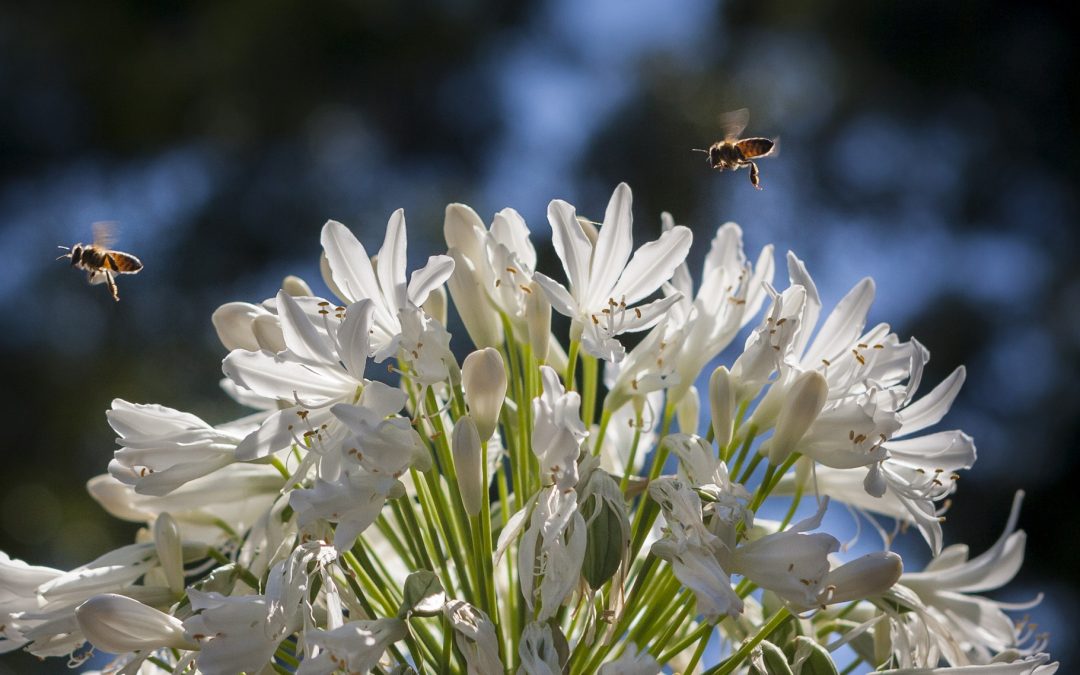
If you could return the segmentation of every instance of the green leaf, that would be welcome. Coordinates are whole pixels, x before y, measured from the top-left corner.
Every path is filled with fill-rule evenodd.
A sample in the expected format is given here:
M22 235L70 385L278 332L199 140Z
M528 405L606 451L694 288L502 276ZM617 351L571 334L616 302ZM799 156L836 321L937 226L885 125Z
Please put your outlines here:
M403 600L398 613L398 618L406 618L411 615L424 616L434 616L441 612L446 603L446 596L441 582L435 574L428 570L421 570L410 575L405 581L403 593Z

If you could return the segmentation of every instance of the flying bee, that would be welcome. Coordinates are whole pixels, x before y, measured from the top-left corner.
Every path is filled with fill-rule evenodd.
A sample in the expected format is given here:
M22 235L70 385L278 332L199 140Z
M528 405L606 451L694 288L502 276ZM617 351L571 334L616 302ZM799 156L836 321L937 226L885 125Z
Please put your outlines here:
M734 171L747 165L750 169L750 179L753 186L760 190L759 169L753 160L773 154L778 147L778 140L759 137L743 139L738 138L747 125L749 118L749 110L745 108L723 114L719 117L725 140L714 143L708 150L698 149L693 150L708 155L707 162L711 168L721 171L728 169Z
M70 247L60 246L59 248L70 251L56 259L67 258L71 260L71 266L87 272L87 280L92 285L106 283L114 300L119 301L118 292L115 277L120 274L136 274L144 267L138 258L128 253L110 249L113 237L113 225L106 222L98 222L93 224L94 239L92 244L77 243Z

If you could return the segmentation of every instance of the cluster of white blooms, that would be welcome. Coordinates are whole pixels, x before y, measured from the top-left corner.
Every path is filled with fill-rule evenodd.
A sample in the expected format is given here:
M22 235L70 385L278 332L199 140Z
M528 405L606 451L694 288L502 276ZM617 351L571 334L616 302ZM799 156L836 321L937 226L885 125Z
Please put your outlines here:
M925 395L917 395L929 352L915 340L903 341L884 324L865 326L875 284L863 279L825 317L818 291L802 260L787 254L787 287L778 291L772 247L748 261L738 226L725 223L712 241L696 291L686 264L692 233L664 213L660 238L633 249L630 188L618 185L600 224L578 217L574 207L556 199L548 209L553 245L565 271L565 285L536 270L537 255L524 220L510 208L496 214L490 228L466 205L448 206L444 228L449 251L408 274L404 213L392 214L378 255L373 257L344 225L331 221L322 229L322 277L332 297L318 297L304 281L290 276L276 296L258 304L228 302L212 315L225 350L223 390L256 413L218 426L169 407L116 400L106 415L119 443L106 474L90 480L88 491L113 516L144 525L135 542L70 571L35 567L0 553L0 653L18 649L83 664L96 651L114 654L105 673L422 673L517 674L594 673L834 673L859 668L897 673L1053 674L1044 638L1005 613L1023 608L980 596L1012 580L1022 563L1025 540L1017 526L1020 494L1000 541L973 559L964 545L943 546L942 511L961 471L975 462L973 439L957 430L929 432L948 412L965 378L962 367ZM880 532L883 550L855 557L822 527L827 510L842 503ZM922 571L905 570L900 556L888 550L897 531L913 524L934 556ZM446 286L474 349L450 338ZM707 370L744 327L749 333L735 361ZM768 498L789 507L781 522L756 516ZM552 311L570 319L566 349L552 333ZM644 333L628 351L624 333Z

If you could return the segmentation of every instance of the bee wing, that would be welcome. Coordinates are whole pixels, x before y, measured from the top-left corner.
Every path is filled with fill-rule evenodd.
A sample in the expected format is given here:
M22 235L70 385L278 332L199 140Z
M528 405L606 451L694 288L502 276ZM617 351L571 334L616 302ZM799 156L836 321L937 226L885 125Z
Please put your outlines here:
M112 269L121 274L133 274L139 272L143 266L141 262L136 256L120 251L109 251L107 255L112 264L111 265Z
M733 111L723 113L719 116L718 121L725 140L734 141L741 134L748 124L749 118L749 111L746 107Z
M98 247L107 249L111 246L115 239L115 233L117 226L116 221L100 221L92 223L93 239L93 245Z
M752 159L772 155L777 148L777 144L774 140L766 138L749 138L741 140L736 143L736 146L740 151L745 159Z

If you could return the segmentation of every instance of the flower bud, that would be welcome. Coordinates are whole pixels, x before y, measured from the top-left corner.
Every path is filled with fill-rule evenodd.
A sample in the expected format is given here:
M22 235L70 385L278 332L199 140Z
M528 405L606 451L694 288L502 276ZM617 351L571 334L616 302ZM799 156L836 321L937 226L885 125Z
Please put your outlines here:
M447 253L455 262L454 272L446 283L454 304L469 336L473 343L480 347L490 347L502 344L503 340L502 324L497 312L489 300L482 276L471 261L460 251L451 247Z
M715 440L721 449L730 443L732 435L735 410L735 387L728 369L724 366L720 366L711 374L709 382L709 392L712 424Z
M489 441L497 426L507 387L507 378L502 358L497 350L489 347L470 353L463 362L461 375L464 395L481 441Z
M685 434L696 434L700 411L700 400L697 388L691 385L676 405L676 413L679 431Z
M452 452L458 485L465 511L471 516L475 516L481 511L484 488L482 484L481 443L477 428L471 417L465 415L456 422L452 434Z
M184 591L183 549L180 528L169 513L162 513L156 518L153 529L156 552L170 590L178 595Z
M607 472L598 469L591 472L584 487L580 491L580 512L585 519L587 530L587 541L582 569L582 575L592 589L597 589L614 576L629 552L630 524L625 501L618 484Z
M824 377L816 371L807 371L796 378L788 391L778 416L774 434L767 445L769 464L778 465L787 458L817 418L825 404L828 394L828 384Z
M281 288L291 297L309 297L313 295L311 288L302 278L294 275L288 275L283 280Z
M898 582L903 571L902 557L892 552L879 551L862 556L830 571L825 582L825 588L820 599L822 605L841 603L870 598L883 594Z
M103 594L92 597L75 609L75 617L86 639L97 648L106 652L117 654L140 650L152 650L165 647L189 650L199 648L184 637L183 623L178 619L128 597L114 594Z
M551 314L552 310L549 300L537 282L533 281L529 285L530 291L527 295L525 309L529 343L532 348L534 357L543 363L547 360L550 343L551 331Z
M440 286L431 291L422 307L426 314L445 326L447 322L447 296L443 286Z

